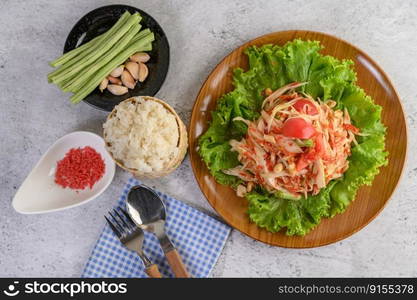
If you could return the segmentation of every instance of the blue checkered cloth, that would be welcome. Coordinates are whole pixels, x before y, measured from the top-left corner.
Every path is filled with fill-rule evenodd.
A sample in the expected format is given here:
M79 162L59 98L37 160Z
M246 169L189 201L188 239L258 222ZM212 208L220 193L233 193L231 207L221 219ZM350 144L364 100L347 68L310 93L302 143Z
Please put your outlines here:
M230 232L230 227L199 211L179 201L164 194L156 192L164 201L167 210L166 231L171 240L176 247L183 261L192 277L207 277L214 266L222 250ZM142 261L136 253L127 249L123 246L107 224L106 224L86 264L82 277L92 278L109 277L137 277L142 278L147 277ZM157 265L163 277L174 277L156 238L153 234L145 232L144 251L151 261ZM125 207L126 198L130 188L140 183L132 177L126 185L118 202L118 206Z

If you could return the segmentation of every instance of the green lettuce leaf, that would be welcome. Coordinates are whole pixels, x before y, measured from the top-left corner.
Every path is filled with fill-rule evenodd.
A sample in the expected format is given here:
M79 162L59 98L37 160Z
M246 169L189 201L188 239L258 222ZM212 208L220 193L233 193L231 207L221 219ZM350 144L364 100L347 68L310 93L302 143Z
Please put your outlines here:
M323 216L327 214L329 208L330 198L330 192L337 181L333 181L317 195L306 198L303 197L298 200L291 200L278 197L260 189L247 194L246 197L249 202L248 214L251 221L255 222L259 226L273 232L277 232L286 227L286 235L304 235L318 224Z
M213 175L219 183L235 187L241 181L234 176L226 175L221 171L238 165L237 154L230 150L229 139L242 139L247 129L244 123L232 119L239 116L251 120L258 118L263 98L263 91L267 88L275 89L294 81L309 83L299 89L315 97L335 100L339 109L346 108L349 112L353 123L365 135L358 138L358 145L354 145L349 160L349 168L341 179L332 181L317 195L299 199L286 199L267 192L259 187L246 196L249 203L248 213L250 220L272 232L283 230L289 235L304 235L320 223L322 217L330 217L343 212L354 199L358 189L363 185L370 185L382 166L386 165L388 154L385 150L385 128L381 121L381 108L356 85L356 74L353 69L353 62L349 60L339 60L333 57L320 54L321 46L318 41L305 41L297 39L282 46L274 45L265 45L261 47L250 47L245 51L249 60L249 68L246 72L239 68L234 71L234 90L219 99L216 108L212 113L212 120L208 129L199 139L199 153Z

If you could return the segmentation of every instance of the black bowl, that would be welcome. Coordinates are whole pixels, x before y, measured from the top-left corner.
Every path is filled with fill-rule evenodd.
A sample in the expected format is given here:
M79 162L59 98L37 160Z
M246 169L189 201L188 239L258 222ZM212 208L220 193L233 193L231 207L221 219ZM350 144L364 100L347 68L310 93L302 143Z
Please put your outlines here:
M67 38L64 49L65 53L77 47L110 29L125 11L132 13L139 12L142 17L141 23L143 29L149 28L155 34L155 39L152 44L153 48L151 52L148 52L151 58L146 64L149 69L149 75L143 83L138 82L135 88L124 95L118 96L112 94L106 90L102 92L97 88L86 97L83 101L101 110L110 111L118 104L125 99L135 96L154 96L160 89L166 77L168 71L170 58L168 41L164 32L158 23L149 15L145 12L134 7L123 5L111 5L98 8L90 12L80 19L72 29Z

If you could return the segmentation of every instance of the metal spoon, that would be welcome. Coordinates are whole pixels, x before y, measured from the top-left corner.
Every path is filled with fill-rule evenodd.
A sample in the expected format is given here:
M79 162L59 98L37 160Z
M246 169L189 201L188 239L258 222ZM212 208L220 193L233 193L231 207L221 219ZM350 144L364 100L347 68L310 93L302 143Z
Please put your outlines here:
M164 204L160 197L151 189L142 185L131 187L127 199L127 209L129 214L135 223L141 228L156 235L164 252L168 262L172 269L176 277L190 277L190 276L178 253L178 252L166 234L164 226L165 226L166 212Z

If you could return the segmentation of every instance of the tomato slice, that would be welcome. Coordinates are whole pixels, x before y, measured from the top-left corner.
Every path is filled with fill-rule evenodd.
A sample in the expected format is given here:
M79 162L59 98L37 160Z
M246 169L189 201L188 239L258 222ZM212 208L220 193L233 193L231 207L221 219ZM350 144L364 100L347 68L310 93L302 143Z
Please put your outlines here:
M307 156L302 155L299 159L296 164L296 170L299 171L303 169L308 166L310 162L306 157Z
M295 107L293 108L299 112L305 112L309 115L314 115L318 114L318 110L310 100L304 98L297 101L291 106Z
M314 148L310 148L308 152L301 155L296 164L296 170L299 171L303 169L309 165L309 163L315 160L323 157L325 153L324 148L323 139L323 135L319 132L315 137L315 143Z
M315 158L319 158L322 157L325 153L324 148L323 137L322 133L318 133L315 140L315 150L317 157Z
M287 119L282 128L282 134L287 137L304 139L308 139L315 135L316 131L312 125L308 122L302 118L289 118L291 119Z

